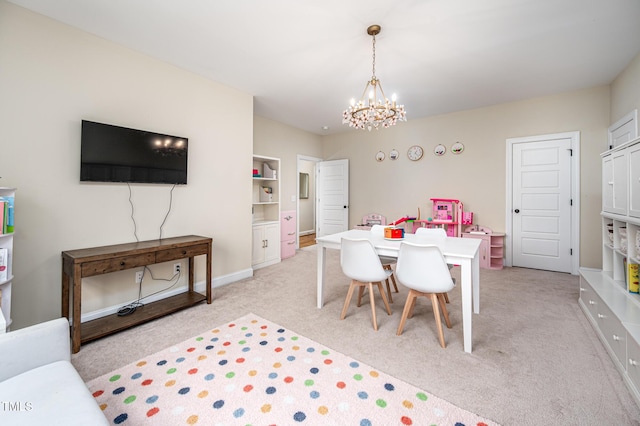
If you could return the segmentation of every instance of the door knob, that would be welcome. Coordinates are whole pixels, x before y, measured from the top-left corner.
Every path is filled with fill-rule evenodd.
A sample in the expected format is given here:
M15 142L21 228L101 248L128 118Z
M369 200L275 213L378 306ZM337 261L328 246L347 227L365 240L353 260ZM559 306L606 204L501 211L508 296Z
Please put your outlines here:
M515 213L519 213L521 211L519 209L515 209L514 211Z

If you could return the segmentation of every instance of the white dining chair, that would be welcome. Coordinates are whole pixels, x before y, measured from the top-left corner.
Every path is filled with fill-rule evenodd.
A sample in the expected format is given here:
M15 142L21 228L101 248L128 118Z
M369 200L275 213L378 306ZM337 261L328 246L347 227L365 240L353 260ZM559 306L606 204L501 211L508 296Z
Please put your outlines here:
M393 272L393 267L397 261L396 257L382 256L379 255L380 262L382 263L384 269L391 271L391 273L385 281L387 290L387 296L390 303L393 303L393 299L389 280L393 284L395 292L397 293L399 292L395 276ZM384 230L385 226L381 225L372 225L370 232L374 235L384 237Z
M386 296L382 286L382 281L386 280L390 275L390 271L384 269L380 261L373 245L370 241L365 239L359 240L342 238L341 242L340 263L344 274L351 280L340 319L344 320L355 288L359 287L358 308L360 304L364 288L368 288L374 330L378 331L373 284L377 286L383 300L388 315L391 315L391 310Z
M431 299L439 340L441 347L446 347L440 314L441 310L448 328L452 328L443 294L454 289L455 281L451 276L445 260L438 246L434 245L425 245L401 242L396 270L396 274L399 282L410 290L406 300L398 330L397 335L402 334L407 318L412 317L417 297L424 296Z
M433 228L421 227L416 229L415 235L420 236L425 236L439 238L443 239L447 238L447 234L444 228L438 228L440 227ZM445 293L444 296L446 303L450 303L449 298L447 293ZM451 270L454 265L448 264L448 268Z

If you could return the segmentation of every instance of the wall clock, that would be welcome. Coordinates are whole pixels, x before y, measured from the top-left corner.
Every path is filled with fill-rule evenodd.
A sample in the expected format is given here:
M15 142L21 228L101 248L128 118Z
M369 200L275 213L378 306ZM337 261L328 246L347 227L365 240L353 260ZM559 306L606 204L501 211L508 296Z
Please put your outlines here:
M385 153L381 151L378 151L375 157L376 159L376 161L380 162L384 160L385 158Z
M408 149L407 154L408 158L413 161L416 161L421 159L423 155L423 149L421 146L415 145L413 146L412 146Z
M390 160L396 160L399 156L399 154L397 150L394 149L390 151L389 156Z
M440 144L434 148L434 153L436 156L440 156L444 155L446 151L446 147L444 145Z

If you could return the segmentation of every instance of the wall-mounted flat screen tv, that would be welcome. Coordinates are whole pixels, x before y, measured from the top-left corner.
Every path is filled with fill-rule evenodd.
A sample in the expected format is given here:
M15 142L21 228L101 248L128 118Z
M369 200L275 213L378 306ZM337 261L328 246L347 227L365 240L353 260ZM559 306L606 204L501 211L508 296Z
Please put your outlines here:
M81 135L81 162L80 181L87 182L120 182L143 183L172 184L187 184L187 164L188 142L187 138L128 128L107 124L83 120Z

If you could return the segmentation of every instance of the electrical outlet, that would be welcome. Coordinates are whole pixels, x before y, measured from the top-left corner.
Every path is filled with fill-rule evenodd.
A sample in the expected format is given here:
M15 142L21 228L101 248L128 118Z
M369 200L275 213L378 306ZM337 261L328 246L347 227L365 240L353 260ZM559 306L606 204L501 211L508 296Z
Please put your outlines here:
M135 274L135 282L138 284L142 282L143 276L143 271L137 271Z
M181 271L181 263L176 263L172 266L174 266L173 271L174 275L177 274L179 274Z

